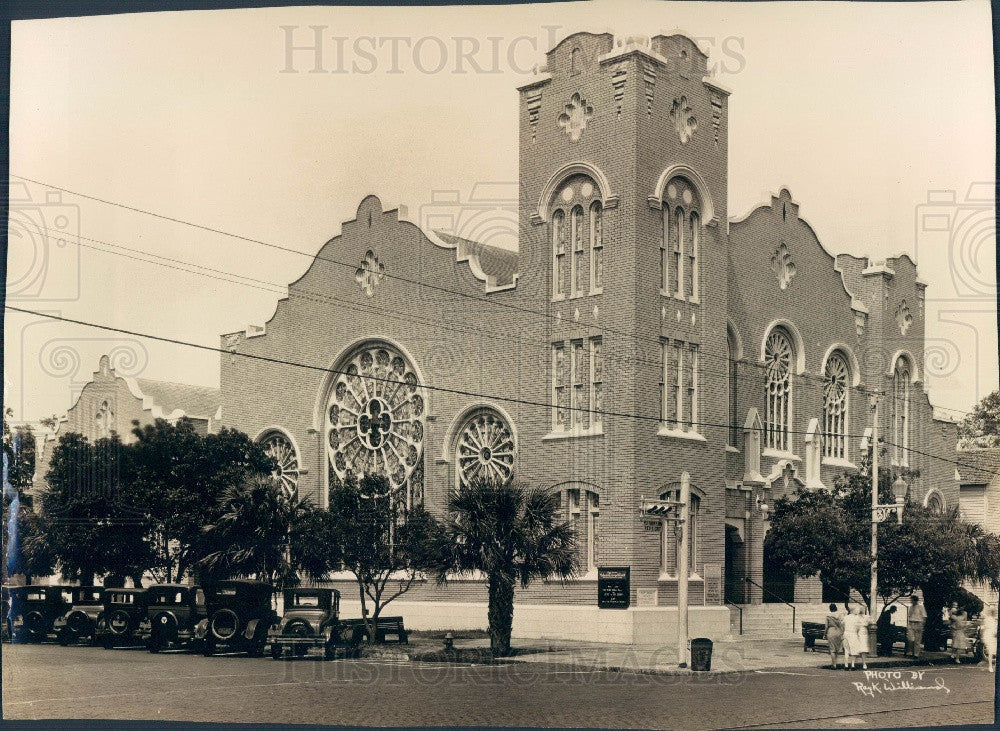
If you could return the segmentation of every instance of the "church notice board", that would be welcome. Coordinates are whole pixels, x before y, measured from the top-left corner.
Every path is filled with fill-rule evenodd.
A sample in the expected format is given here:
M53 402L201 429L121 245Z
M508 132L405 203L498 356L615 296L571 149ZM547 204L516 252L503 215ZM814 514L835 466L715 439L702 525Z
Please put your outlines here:
M704 569L704 601L705 605L719 605L723 603L723 589L722 564L705 564Z
M630 567L598 567L598 608L625 609L629 607L630 599Z

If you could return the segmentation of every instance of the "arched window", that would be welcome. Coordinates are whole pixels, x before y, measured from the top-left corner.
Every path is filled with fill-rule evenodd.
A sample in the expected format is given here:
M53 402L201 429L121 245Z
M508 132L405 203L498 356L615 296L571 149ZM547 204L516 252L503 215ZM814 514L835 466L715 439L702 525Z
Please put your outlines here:
M727 376L728 382L727 386L728 400L728 445L737 448L740 428L737 393L738 393L738 364L739 350L733 331L727 327L727 349L728 369Z
M329 479L343 479L350 473L357 476L372 474L385 476L392 496L409 507L423 502L423 451L427 400L413 366L402 352L387 343L369 342L357 348L339 362L334 372L338 374L329 395L326 424Z
M455 442L455 457L457 478L460 485L467 485L471 480L482 479L506 484L513 476L516 448L513 430L505 417L493 408L482 408L469 415L458 430Z
M670 264L670 258L672 250L671 228L671 218L672 214L669 207L665 205L662 208L662 236L660 242L660 288L662 294L670 294L672 291L669 280Z
M595 201L590 207L591 233L591 284L590 288L592 294L597 294L603 291L603 208L600 201Z
M680 526L676 523L664 519L661 525L660 540L661 573L673 577L678 575L678 568L677 564L681 537ZM697 569L699 556L699 518L701 498L692 492L689 514L689 542L688 546L689 560L689 573L695 573ZM660 494L660 500L679 500L679 490L673 489Z
M847 459L847 429L850 381L851 375L846 357L840 351L836 351L828 357L824 370L824 456L837 459Z
M696 188L686 178L674 177L666 184L662 204L663 214L660 270L661 290L666 294L685 299L697 300L699 296L699 251L701 235L701 200Z
M556 210L553 214L552 219L553 241L553 298L561 298L566 295L565 280L566 243L565 214L562 210Z
M584 238L583 208L578 205L573 208L571 213L572 233L571 276L571 291L573 296L578 296L583 293Z
M560 506L564 519L570 523L576 534L578 557L581 567L585 567L587 573L596 572L599 561L599 527L600 505L599 495L594 491L582 487L566 489L559 493Z
M272 430L262 434L258 441L263 450L274 462L272 476L290 497L295 497L297 493L297 486L300 475L300 467L299 458L292 442L285 434L278 430Z
M774 328L768 336L765 345L766 392L765 447L781 451L789 451L790 445L792 381L792 366L795 356L791 338L783 328Z
M893 374L892 395L892 425L893 459L896 464L903 466L908 466L909 444L909 415L911 374L909 361L901 356L896 361Z
M583 296L589 281L589 293L598 293L603 286L603 208L599 190L593 180L586 175L578 174L570 177L561 184L554 197L551 217L553 256L553 299Z
M939 514L944 512L945 508L945 503L940 493L935 489L930 491L929 491L925 499L925 506L933 512Z

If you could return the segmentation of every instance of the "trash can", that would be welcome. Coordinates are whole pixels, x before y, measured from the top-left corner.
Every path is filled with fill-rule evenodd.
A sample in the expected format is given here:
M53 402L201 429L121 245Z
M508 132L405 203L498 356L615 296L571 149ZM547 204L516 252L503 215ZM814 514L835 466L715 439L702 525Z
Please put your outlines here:
M709 671L711 668L712 650L713 645L712 640L705 638L696 638L691 640L690 647L691 645L691 667L692 671Z

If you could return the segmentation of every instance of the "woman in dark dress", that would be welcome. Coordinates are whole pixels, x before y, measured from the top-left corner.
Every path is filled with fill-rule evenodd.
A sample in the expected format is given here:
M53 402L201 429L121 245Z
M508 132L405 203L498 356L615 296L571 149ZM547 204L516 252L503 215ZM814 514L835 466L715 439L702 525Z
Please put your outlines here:
M838 654L843 652L843 647L844 627L843 616L838 610L836 604L832 603L829 606L829 614L825 617L826 632L826 636L833 669L837 669L837 658Z

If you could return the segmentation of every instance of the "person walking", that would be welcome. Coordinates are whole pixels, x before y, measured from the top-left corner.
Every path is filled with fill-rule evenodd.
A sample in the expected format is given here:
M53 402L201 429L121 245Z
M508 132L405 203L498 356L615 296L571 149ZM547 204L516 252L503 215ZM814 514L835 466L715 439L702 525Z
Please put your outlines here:
M925 608L917 595L911 595L911 603L907 610L907 655L919 659L922 653L922 639L927 616Z
M867 669L866 659L868 651L868 619L863 613L864 609L863 605L853 605L844 621L844 650L849 669L855 669L856 658L860 658L863 669Z
M893 616L897 610L896 606L891 606L881 613L876 624L877 628L876 636L877 636L878 649L877 655L887 657L892 656L894 640L893 620Z
M951 642L951 657L956 664L960 664L959 653L968 650L969 644L966 630L968 625L968 620L966 612L960 608L957 602L953 602L951 606L950 616Z
M994 672L996 668L997 634L997 614L995 608L991 608L982 614L980 622L980 640L982 644L984 657L987 662L987 672Z
M825 617L826 633L826 638L831 659L832 669L838 669L837 658L839 654L844 652L844 620L843 615L839 612L836 604L832 602L829 606L829 614ZM845 653L844 667L846 667L846 655Z

